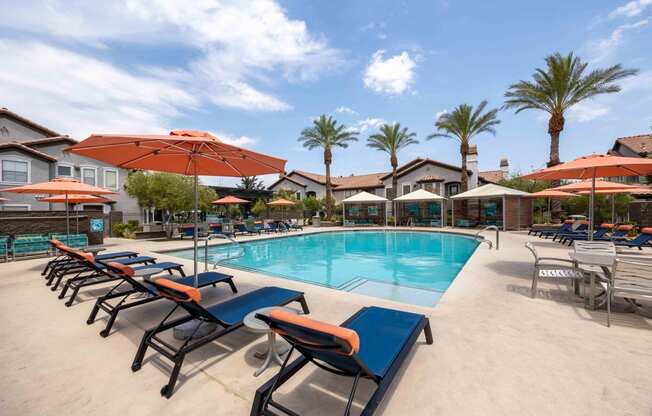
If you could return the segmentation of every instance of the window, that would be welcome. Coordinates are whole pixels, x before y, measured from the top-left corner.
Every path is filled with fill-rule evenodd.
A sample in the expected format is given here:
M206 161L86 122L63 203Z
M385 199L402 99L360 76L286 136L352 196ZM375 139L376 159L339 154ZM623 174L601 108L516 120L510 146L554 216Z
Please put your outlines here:
M31 207L29 204L2 204L4 205L0 205L3 211L30 211Z
M295 193L297 194L295 195L297 200L301 200L301 193L300 191Z
M89 185L96 186L97 182L97 169L92 167L82 167L81 170L81 174L82 182Z
M6 159L1 161L2 164L1 181L5 183L25 184L29 183L30 175L30 165L28 161L13 159Z
M424 189L428 191L432 191L433 189L433 184L431 183L425 183L424 185Z
M386 187L385 190L385 198L388 199L394 199L393 196L392 188L390 187Z
M105 168L104 171L104 186L105 188L117 190L118 188L118 171L114 169L109 169Z
M69 164L60 163L58 164L57 165L56 176L59 177L73 177L73 166Z
M460 184L458 183L448 183L450 184L446 184L447 194L449 196L455 195L459 193L460 189Z
M403 184L402 187L402 195L405 195L410 193L411 191L411 185L409 184Z

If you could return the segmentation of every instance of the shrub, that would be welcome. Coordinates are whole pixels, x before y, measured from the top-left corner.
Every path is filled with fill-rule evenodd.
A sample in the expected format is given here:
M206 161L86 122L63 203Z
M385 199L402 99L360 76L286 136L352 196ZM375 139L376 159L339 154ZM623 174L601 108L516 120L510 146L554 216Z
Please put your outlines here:
M113 234L117 237L129 238L131 239L135 238L135 233L139 228L138 221L131 220L127 224L121 222L114 224L112 228Z

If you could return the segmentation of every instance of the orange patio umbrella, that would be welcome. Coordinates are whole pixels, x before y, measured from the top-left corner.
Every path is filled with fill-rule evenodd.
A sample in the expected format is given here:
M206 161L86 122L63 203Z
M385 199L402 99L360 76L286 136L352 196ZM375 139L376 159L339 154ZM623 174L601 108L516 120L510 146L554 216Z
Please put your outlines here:
M628 188L614 189L596 189L595 194L604 194L611 195L611 223L615 223L615 194L648 194L652 193L652 189L626 185ZM582 195L590 195L591 190L577 192Z
M192 130L174 130L167 135L93 134L83 141L65 150L66 151L98 160L126 169L139 169L175 173L194 176L194 253L193 258L195 283L197 287L198 181L198 175L238 177L280 173L285 171L285 160L224 143L210 133Z
M581 182L572 183L553 188L551 190L567 192L577 192L588 191L589 194L593 187L593 181L591 180L579 181ZM616 182L612 182L601 180L595 180L595 192L601 191L633 189L639 188L639 186L634 186Z
M292 206L295 205L295 202L282 198L280 198L275 200L268 203L267 204L268 206L277 207L282 207L282 220L284 220L284 214L285 212L284 207L288 206Z
M589 239L592 239L593 234L594 210L594 201L596 178L627 176L644 176L652 173L652 159L629 157L610 155L595 154L588 156L580 157L571 161L547 168L522 176L523 179L555 180L562 179L591 179L591 188L589 214Z
M529 194L527 197L534 198L548 198L548 210L547 210L549 218L548 221L551 222L551 198L565 198L577 196L575 194L567 192L561 191L551 188Z
M57 203L64 203L68 205L73 205L83 203L110 203L115 201L110 199L98 196L93 195L75 194L70 195L56 195L44 198L39 199L40 202ZM76 217L76 232L79 233L78 223L79 225L78 217Z
M70 235L68 204L67 198L71 195L98 195L115 194L115 192L102 188L82 183L79 180L71 178L57 178L47 182L33 184L17 187L4 189L3 192L11 192L25 194L38 194L63 195L66 203L66 235Z
M245 204L250 202L250 201L233 196L228 196L221 198L211 202L211 204L218 205L232 205Z

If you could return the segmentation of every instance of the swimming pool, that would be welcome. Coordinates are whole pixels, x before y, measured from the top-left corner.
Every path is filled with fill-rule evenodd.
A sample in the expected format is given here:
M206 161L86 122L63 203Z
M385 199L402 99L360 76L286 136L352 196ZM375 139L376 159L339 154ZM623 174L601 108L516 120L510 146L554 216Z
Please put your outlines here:
M223 266L245 269L342 290L414 304L428 306L434 305L449 286L476 248L479 242L470 237L448 233L400 231L340 231L300 235L242 243L243 256L221 262ZM234 249L221 246L210 246L208 253L210 263L219 262L227 256L226 251ZM168 254L192 260L192 250L176 250ZM200 262L204 262L204 250L199 251Z

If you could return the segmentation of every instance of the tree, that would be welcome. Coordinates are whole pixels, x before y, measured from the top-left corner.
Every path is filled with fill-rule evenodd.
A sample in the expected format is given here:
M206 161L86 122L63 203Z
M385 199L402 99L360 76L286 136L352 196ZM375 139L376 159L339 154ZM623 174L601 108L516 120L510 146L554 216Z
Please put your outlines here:
M254 204L251 209L251 211L256 217L260 217L267 209L267 207L265 203L262 199L258 199Z
M390 162L392 169L392 191L393 197L397 197L397 174L398 160L397 155L398 151L412 144L419 144L418 140L415 139L416 135L414 132L408 133L407 127L402 128L398 122L391 124L385 124L380 127L380 133L372 135L367 139L367 146L387 153L390 157Z
M304 206L307 211L310 211L311 216L315 215L318 211L322 210L323 206L321 201L317 198L313 196L311 196L302 201L304 202Z
M255 176L250 176L248 177L246 176L241 178L241 182L237 186L237 188L249 191L261 190L265 188L263 181L259 179Z
M556 53L545 58L546 69L536 68L532 81L521 81L510 86L505 94L506 98L504 108L513 108L517 114L524 110L535 109L547 112L549 116L548 125L548 133L550 137L550 149L548 167L554 166L560 163L559 150L559 144L560 134L565 126L565 112L573 106L597 95L618 92L622 89L614 83L624 78L635 75L639 71L632 69L623 69L620 64L604 69L598 69L585 73L588 64L583 62L571 52L566 56ZM553 213L558 215L560 204L556 203L553 207Z
M331 181L330 168L332 161L332 149L337 147L342 148L347 148L350 141L357 141L357 132L348 129L343 125L338 125L336 120L331 116L321 115L318 119L314 120L312 127L306 128L302 131L298 141L303 143L303 146L311 150L318 148L323 148L323 158L325 167L326 185L326 198L327 202L326 209L328 218L331 217L333 208L332 185Z
M438 132L428 136L428 140L439 137L454 138L460 142L460 151L462 162L462 173L461 177L462 193L468 189L467 157L471 139L478 134L485 133L496 134L494 127L501 122L497 118L498 109L494 109L484 112L487 105L487 100L481 102L475 110L472 105L462 104L455 108L452 112L441 115L435 123L435 127Z

